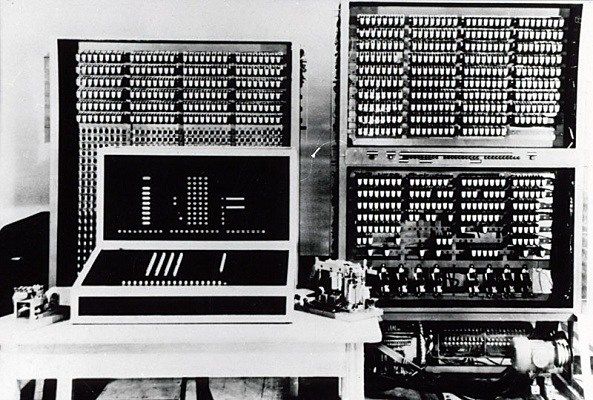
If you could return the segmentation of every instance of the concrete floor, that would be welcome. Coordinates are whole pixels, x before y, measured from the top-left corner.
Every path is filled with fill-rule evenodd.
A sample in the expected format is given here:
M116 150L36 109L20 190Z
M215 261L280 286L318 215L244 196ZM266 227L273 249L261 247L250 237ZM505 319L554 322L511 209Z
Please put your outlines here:
M78 400L249 400L293 400L293 396L295 381L289 378L213 378L208 381L192 379L160 379L87 380L75 380L73 387L73 399ZM318 378L298 379L299 393L299 400L337 400L337 379ZM55 400L55 381L31 381L23 384L23 388L21 392L21 400ZM204 390L205 384L209 387L212 397Z
M96 400L179 400L188 399L209 400L207 395L197 395L196 380L192 379L187 380L183 389L182 379L151 379L149 380L119 380L110 382L103 390ZM290 380L285 378L243 379L235 378L211 379L209 383L210 391L214 400L252 399L271 400L290 399Z

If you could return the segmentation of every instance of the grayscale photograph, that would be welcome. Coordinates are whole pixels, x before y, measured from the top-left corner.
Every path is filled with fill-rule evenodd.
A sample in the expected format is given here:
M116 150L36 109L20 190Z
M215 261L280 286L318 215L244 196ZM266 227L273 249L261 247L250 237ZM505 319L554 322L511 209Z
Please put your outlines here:
M593 220L588 203L593 197L593 74L593 2L582 0L171 0L0 0L0 400L593 400L593 272L587 273L593 244Z

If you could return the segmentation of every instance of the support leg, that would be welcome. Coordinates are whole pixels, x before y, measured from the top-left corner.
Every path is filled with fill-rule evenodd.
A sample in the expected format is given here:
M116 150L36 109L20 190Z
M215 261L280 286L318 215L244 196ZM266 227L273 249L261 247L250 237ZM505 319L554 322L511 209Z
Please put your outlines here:
M289 378L289 395L291 399L298 399L299 393L299 380L298 376L293 378Z
M364 348L363 344L357 343L346 344L346 349L345 360L346 364L345 369L345 373L341 381L341 396L342 400L364 400Z
M187 384L187 378L183 378L181 379L180 392L180 400L186 400Z
M209 383L209 378L196 378L196 394L197 400L214 400L210 390Z
M593 372L591 366L591 354L589 347L593 342L593 335L590 329L593 319L591 319L589 315L584 314L579 317L578 325L579 345L579 352L581 356L581 361L580 359L582 373L584 394L582 398L586 399L593 398ZM589 290L593 290L591 287Z
M65 378L57 379L56 386L56 400L72 400L72 378L69 377Z
M34 399L32 400L43 400L43 395L44 391L45 381L44 379L36 379L35 382Z

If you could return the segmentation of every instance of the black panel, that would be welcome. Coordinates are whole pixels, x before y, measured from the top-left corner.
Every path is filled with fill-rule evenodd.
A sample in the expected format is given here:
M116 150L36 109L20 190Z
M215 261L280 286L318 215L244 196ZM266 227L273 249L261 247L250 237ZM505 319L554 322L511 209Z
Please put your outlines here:
M59 172L58 181L58 200L59 208L57 218L57 284L61 286L70 286L75 280L77 274L76 267L79 255L77 249L77 221L79 142L78 127L75 117L77 112L76 107L77 100L76 95L76 67L77 63L75 57L78 51L78 42L73 40L58 40L58 47L59 113L59 135L57 139L59 144L58 168Z
M188 316L211 315L282 315L286 313L286 297L236 297L231 297L80 297L79 302L79 316Z
M13 287L27 285L43 284L47 288L48 284L49 238L49 212L42 212L6 225L0 229L0 316L10 314L13 310L12 295Z
M374 268L383 271L372 286L381 306L390 307L522 307L570 307L573 295L574 195L574 169L474 169L463 171L451 168L348 168L347 228L347 257L357 260L367 259ZM540 288L552 285L551 294Z
M143 250L102 250L96 259L83 284L87 286L116 286L120 285L131 286L165 285L182 286L217 286L221 285L242 286L281 286L287 284L288 259L288 251L191 251L169 250L165 251Z
M289 240L289 157L158 156L154 155L124 156L107 155L105 161L104 238L110 240Z

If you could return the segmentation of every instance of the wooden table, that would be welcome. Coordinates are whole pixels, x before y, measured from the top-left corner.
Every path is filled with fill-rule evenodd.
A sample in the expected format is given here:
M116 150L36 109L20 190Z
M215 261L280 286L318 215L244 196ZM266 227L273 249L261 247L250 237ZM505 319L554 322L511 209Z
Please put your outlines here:
M10 316L0 318L0 400L18 399L18 380L37 379L57 379L57 400L72 399L72 379L99 378L248 377L340 377L342 400L364 400L363 375L364 361L363 344L381 341L381 333L376 319L352 322L345 322L295 311L293 324L221 324L101 325L73 325L69 321L34 329Z

